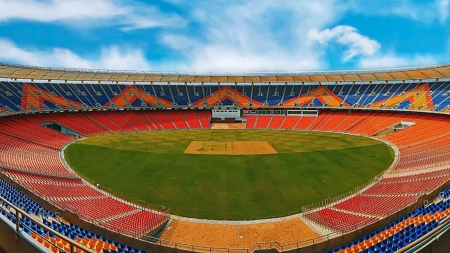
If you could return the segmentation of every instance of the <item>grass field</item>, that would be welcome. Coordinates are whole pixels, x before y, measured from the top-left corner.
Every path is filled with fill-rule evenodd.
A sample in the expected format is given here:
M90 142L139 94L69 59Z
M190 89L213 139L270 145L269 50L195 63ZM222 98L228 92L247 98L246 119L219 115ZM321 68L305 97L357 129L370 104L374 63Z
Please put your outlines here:
M302 205L313 203L340 194L366 182L388 167L393 160L393 152L386 144L371 139L355 136L317 132L253 130L180 130L178 131L162 131L119 134L92 137L69 146L65 153L66 160L77 172L90 181L111 189L118 193L146 201L156 207L166 206L171 208L171 213L184 216L211 219L246 220L284 216L301 212ZM252 141L265 139L279 154L263 155L195 155L183 153L192 141Z

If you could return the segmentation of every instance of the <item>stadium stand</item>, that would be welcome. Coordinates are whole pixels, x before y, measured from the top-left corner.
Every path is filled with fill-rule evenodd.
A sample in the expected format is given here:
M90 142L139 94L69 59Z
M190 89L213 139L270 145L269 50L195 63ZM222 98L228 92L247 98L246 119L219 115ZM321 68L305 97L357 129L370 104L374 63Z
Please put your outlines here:
M427 166L431 164L440 165L446 162L448 149L445 144L446 130L446 116L414 115L408 115L404 113L366 112L354 112L350 114L341 112L325 111L317 117L297 117L264 115L256 116L254 123L251 116L247 118L247 126L257 128L279 129L287 119L292 119L290 125L296 129L319 130L323 128L328 129L327 122L334 122L335 126L334 131L347 132L357 134L376 133L403 120L415 120L416 124L407 129L392 133L385 138L397 144L402 154L403 149L407 149L406 155L400 157L398 164L391 173L403 171L406 166L410 172L415 167L410 164ZM131 131L155 129L155 123L165 129L186 129L190 126L183 111L149 111L145 112L123 111L98 112L78 114L74 113L64 114L24 115L18 120L5 119L9 122L30 122L39 123L43 120L52 120L56 123L72 128L87 136L97 134L109 133L114 130L121 131ZM413 182L401 181L394 189L382 180L364 194L368 194L349 201L344 209L349 210L349 206L355 205L352 201L356 203L362 202L375 206L389 199L401 198L400 204L389 208L383 216L409 204L413 201L415 196L429 192L448 180L448 174L444 176L424 179ZM21 155L21 159L13 159L17 153L11 154L4 152L1 157L5 167L36 173L42 173L52 175L73 176L64 166L59 159L58 152L53 152L51 157L33 153L29 156L27 152ZM109 198L91 200L83 199L77 199L67 200L66 205L78 212L80 216L89 219L105 218L134 211ZM29 126L29 130L39 131L46 129L40 134L45 134L46 144L57 149L63 145L62 140L49 142L53 139L57 139L60 134L52 131L39 124L33 128ZM42 183L32 183L17 179L20 183L43 196L48 196L51 189L46 188ZM420 135L435 147L415 151L410 147L415 147L415 141L424 141L417 137L415 129L431 134ZM201 127L208 117L203 111L192 111L188 113L194 126ZM108 202L114 208L93 214L92 207L96 201ZM345 204L341 203L336 210L321 211L317 217L312 214L305 217L312 217L316 220L326 217L330 213L332 220L337 210ZM85 193L80 186L80 191L65 189L66 194L58 197L83 197ZM38 150L44 137L28 132L22 131L24 138L33 136ZM11 135L18 134L18 128L3 127L4 133ZM370 214L383 215L375 210L357 210L364 214ZM114 128L111 123L108 127L101 123L107 118L118 127ZM61 207L61 200L53 199L49 201ZM416 194L408 196L390 196L394 194ZM438 125L429 123L431 118L437 121ZM64 135L66 142L74 140ZM4 172L4 174L12 176L13 172ZM46 161L39 164L39 158ZM334 224L332 228L341 228ZM372 196L374 193L383 197ZM416 134L408 139L409 135ZM142 120L142 118L155 120ZM18 172L14 172L17 178ZM22 162L17 165L16 161ZM432 152L433 156L427 154ZM428 129L433 126L433 130ZM354 225L351 221L349 225Z
M449 82L441 81L428 83L413 81L388 84L383 83L355 85L351 84L314 85L301 86L288 84L280 85L237 85L232 86L210 85L163 85L159 84L141 85L74 83L23 83L12 81L2 81L0 85L5 92L0 95L1 103L7 114L24 113L0 118L0 161L1 173L62 210L70 210L86 221L96 221L107 229L138 238L168 220L167 215L151 210L137 207L107 194L86 183L66 168L60 157L59 150L77 138L51 129L45 124L55 124L82 136L136 131L210 128L211 110L182 110L172 109L181 106L188 109L192 105L252 105L277 107L282 104L315 107L323 107L317 116L267 115L245 115L247 129L286 129L340 132L374 137L394 143L399 151L398 163L367 188L339 202L306 211L303 215L304 219L332 231L344 233L372 224L416 202L420 197L430 193L447 183L450 178L450 148L447 144L450 140L449 116L444 114L413 113L405 110L448 110ZM450 213L448 198L450 190L446 189L441 195L446 197L411 213L383 229L329 252L393 252L407 245L439 226L442 219ZM36 216L44 216L42 223L98 252L140 252L133 248L119 244L75 225L58 221L60 217L44 208L1 179L0 195L18 207ZM23 218L31 237L40 240L38 234L63 249L68 247L64 241L44 229L31 220ZM97 109L105 109L101 111L51 112L65 109ZM16 217L7 211L8 207L2 206L2 215L13 221ZM44 246L55 253L60 250L42 240ZM414 123L403 129L395 128L403 122ZM374 111L369 109L397 109ZM125 110L130 108L147 110ZM166 107L171 110L157 110ZM326 109L330 105L337 108Z
M360 195L338 204L334 206L334 208L351 212L356 213L360 213L370 215L383 216L386 214L394 213L396 211L416 201L416 197L413 195L391 196L387 196L383 195L374 196Z
M449 200L450 187L440 193L438 200L427 206L421 207L406 215L399 220L395 221L381 229L347 244L329 251L323 253L360 252L366 253L373 252L394 252L407 246L416 240L428 234L434 229L442 224L441 222L450 214L450 198Z
M393 82L389 84L362 84L356 85L352 84L310 85L301 86L289 84L283 85L252 85L238 84L233 86L225 85L192 85L178 84L164 85L160 84L144 85L101 84L95 83L34 83L0 82L7 93L2 106L11 112L18 111L30 111L64 109L135 107L165 107L182 106L189 107L190 105L203 106L231 105L248 106L252 104L256 106L278 106L282 104L286 106L340 106L362 108L385 108L418 110L427 109L446 110L450 104L448 98L449 82L443 81L424 83L412 82Z
M20 228L24 230L29 236L45 246L51 252L70 252L69 244L58 236L50 232L40 225L37 221L53 229L61 234L70 238L85 246L98 252L140 252L142 253L147 252L125 245L123 245L110 239L101 236L83 228L73 224L69 224L65 222L61 222L57 215L49 211L39 204L22 193L2 179L0 179L0 196L29 213L34 215L32 220L26 217L20 217ZM15 212L11 207L2 204L0 208L0 214L8 219L12 222L15 222ZM148 213L147 216L139 215L139 217L148 218ZM77 248L77 252L80 252Z
M375 222L377 218L358 214L354 214L334 209L329 208L325 208L318 211L306 214L303 216L312 222L324 225L334 230L339 231L346 232L357 229Z

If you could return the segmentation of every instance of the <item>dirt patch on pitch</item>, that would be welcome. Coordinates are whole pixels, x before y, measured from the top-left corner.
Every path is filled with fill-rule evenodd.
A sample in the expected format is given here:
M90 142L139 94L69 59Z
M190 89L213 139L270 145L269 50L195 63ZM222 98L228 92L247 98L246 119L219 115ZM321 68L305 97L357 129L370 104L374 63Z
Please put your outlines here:
M212 123L211 125L211 129L244 129L246 128L246 124L244 123Z
M222 248L249 248L256 243L261 242L276 242L282 245L285 245L283 249L292 250L299 246L305 246L322 241L317 233L315 232L298 218L294 218L286 220L274 222L270 221L254 224L229 224L207 223L194 222L174 219L164 231L161 236L161 242L163 245L185 249L189 251L206 252L210 252L207 247ZM260 245L261 249L269 249L270 243ZM230 253L244 252L237 250L229 250ZM199 245L198 247L189 245ZM294 242L302 242L299 244ZM220 253L220 250L215 251Z
M192 141L183 153L188 154L194 154L217 155L256 155L277 154L277 151L266 141L230 141L226 142L218 141Z

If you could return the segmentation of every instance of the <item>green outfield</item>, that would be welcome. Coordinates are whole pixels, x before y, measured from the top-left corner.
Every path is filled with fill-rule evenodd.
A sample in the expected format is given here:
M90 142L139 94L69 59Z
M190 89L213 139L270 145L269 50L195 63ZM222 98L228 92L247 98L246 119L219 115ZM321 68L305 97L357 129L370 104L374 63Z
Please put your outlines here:
M302 206L338 195L366 182L390 166L393 159L393 151L385 144L368 138L339 134L319 132L261 130L180 130L178 131L159 131L109 135L92 137L71 145L65 151L66 161L82 176L93 183L97 183L118 193L151 203L155 207L168 206L173 214L189 217L212 219L245 220L285 216L301 212ZM251 155L184 154L184 150L192 143L203 142L221 143L247 141L265 141L279 154ZM243 145L251 153L259 148L249 145ZM199 151L206 152L203 147Z

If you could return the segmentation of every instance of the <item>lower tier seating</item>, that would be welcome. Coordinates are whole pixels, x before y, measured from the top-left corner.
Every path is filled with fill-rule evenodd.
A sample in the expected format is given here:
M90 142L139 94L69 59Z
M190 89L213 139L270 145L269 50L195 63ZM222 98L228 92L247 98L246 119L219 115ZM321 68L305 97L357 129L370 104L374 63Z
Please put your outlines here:
M372 196L360 195L338 204L333 207L337 209L364 214L381 216L385 216L395 212L417 201L417 197L413 195L397 196Z
M106 195L87 185L65 168L60 158L59 149L74 138L42 126L47 122L54 122L85 136L117 132L178 129L187 128L209 128L211 112L206 110L164 111L158 109L148 111L109 111L26 115L0 119L6 123L0 128L0 165L4 168L3 173L52 203L62 208L71 210L88 220L98 219L104 224L124 231L129 229L124 221L126 216L140 224L149 219L155 224L166 218L150 211L143 211ZM316 117L312 115L294 116L266 115L245 115L247 128L331 131L365 135L372 135L380 133L402 121L415 122L409 128L399 131L392 131L377 137L394 143L398 147L400 154L398 163L387 176L373 186L357 196L327 209L309 213L307 217L321 224L327 224L333 229L342 230L371 222L409 204L422 195L432 191L450 179L450 169L434 168L422 171L430 167L442 166L450 163L450 148L447 144L450 139L450 117L445 115L430 115L399 112L323 111ZM150 227L136 228L136 234L146 231ZM344 223L338 225L335 217L344 219ZM388 210L380 210L378 206L388 207Z
M416 181L400 181L396 182L391 180L385 183L383 179L377 184L363 193L369 195L378 195L376 194L390 195L409 194L422 195L430 192L449 180L450 175L446 175L446 176L431 178L415 180Z
M345 232L352 231L359 228L370 224L378 220L377 218L361 215L349 213L329 208L327 208L314 212L305 214L304 217L313 222L327 227L332 229L336 231Z
M377 231L334 249L324 252L325 253L346 253L350 252L354 253L385 252L393 253L409 245L415 241L422 238L432 231L432 230L441 225L444 218L450 216L450 188L447 188L438 195L444 197L426 207L421 207Z

